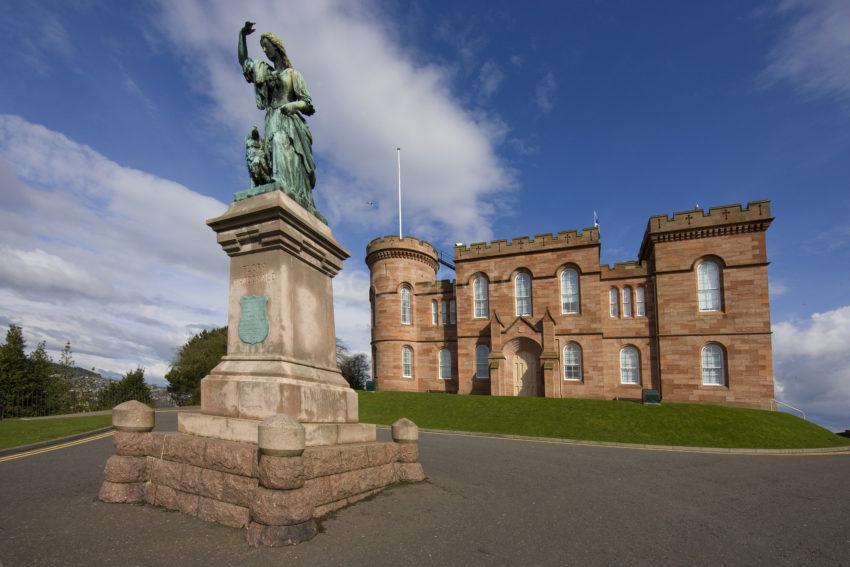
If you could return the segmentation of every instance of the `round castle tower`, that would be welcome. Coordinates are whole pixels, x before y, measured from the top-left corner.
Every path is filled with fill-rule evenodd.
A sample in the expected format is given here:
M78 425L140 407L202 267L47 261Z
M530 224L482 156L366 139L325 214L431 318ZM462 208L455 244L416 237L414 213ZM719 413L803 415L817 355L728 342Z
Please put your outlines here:
M439 267L437 250L428 242L411 237L386 236L372 240L367 246L366 261L370 271L371 337L373 368L373 376L377 389L418 390L415 349L419 334L419 326L430 321L430 302L418 306L415 295L415 283L425 281L434 282ZM407 370L403 362L403 348L409 345L411 354ZM408 296L405 287L409 293L409 319L403 311L402 302L403 296Z

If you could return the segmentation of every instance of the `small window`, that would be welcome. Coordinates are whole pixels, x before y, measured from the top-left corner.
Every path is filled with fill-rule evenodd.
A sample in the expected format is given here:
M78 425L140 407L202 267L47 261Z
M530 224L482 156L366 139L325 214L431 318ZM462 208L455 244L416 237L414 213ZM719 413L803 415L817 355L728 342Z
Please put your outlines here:
M515 283L515 290L516 312L516 316L532 315L531 281L530 274L523 272L516 274Z
M432 300L431 305L432 325L438 325L438 304L437 300Z
M405 378L412 378L412 364L413 352L411 347L406 346L402 348L402 376Z
M450 323L452 325L456 324L456 302L453 298L449 303Z
M623 317L632 317L632 287L626 286L623 290L622 303L623 301Z
M622 384L640 384L640 375L639 352L635 346L626 346L620 350L620 375Z
M645 286L636 286L635 315L638 317L646 317L645 296Z
M402 324L411 324L411 291L409 287L403 286L401 289L401 320Z
M609 293L609 311L610 317L615 318L619 317L619 293L617 287L611 287Z
M476 379L490 379L489 370L489 361L488 363L489 348L485 345L478 345L476 348Z
M702 375L702 381L703 385L716 386L725 386L725 369L724 350L719 344L711 343L706 345L702 349L701 357Z
M700 263L697 268L698 276L698 299L700 311L717 311L721 310L722 299L721 294L721 271L719 266L716 262L709 260L705 260Z
M441 324L443 325L447 325L448 323L448 317L447 304L444 300L440 302L441 312Z
M568 342L563 350L564 378L566 380L582 381L582 353L581 348L576 342Z
M474 318L489 318L489 303L488 282L486 278L480 275L475 278L473 283L474 301Z
M451 357L449 349L441 349L438 356L439 362L439 377L442 379L451 379Z
M572 268L566 268L561 274L561 295L562 313L566 314L579 313L580 309L579 282L578 272Z

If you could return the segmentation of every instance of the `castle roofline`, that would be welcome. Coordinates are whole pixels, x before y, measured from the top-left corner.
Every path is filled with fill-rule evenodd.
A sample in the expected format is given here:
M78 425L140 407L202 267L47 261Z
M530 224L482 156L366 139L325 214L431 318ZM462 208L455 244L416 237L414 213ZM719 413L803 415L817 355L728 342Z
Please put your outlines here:
M581 232L574 230L562 231L555 235L551 233L539 234L533 237L527 236L514 237L511 241L505 240L496 240L455 246L454 253L456 262L496 256L544 251L584 246L599 245L599 232L597 228L586 228Z
M410 236L400 237L389 235L373 239L367 246L366 262L370 267L376 260L392 257L415 259L426 263L436 272L438 268L438 261L439 255L436 248L429 242Z
M650 217L639 252L639 258L644 261L649 253L650 245L655 243L718 236L739 233L765 231L773 220L771 213L771 204L769 200L750 201L746 206L736 204L711 207L707 212L703 209L694 209L675 213L672 217L665 214Z

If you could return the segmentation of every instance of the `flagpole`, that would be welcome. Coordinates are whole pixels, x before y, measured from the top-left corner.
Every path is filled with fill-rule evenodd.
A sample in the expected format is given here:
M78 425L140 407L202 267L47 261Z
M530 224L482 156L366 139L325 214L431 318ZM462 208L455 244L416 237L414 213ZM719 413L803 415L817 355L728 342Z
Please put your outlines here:
M398 183L398 207L399 229L399 240L403 239L402 224L402 216L401 193L401 175L400 152L400 147L397 147L397 161Z

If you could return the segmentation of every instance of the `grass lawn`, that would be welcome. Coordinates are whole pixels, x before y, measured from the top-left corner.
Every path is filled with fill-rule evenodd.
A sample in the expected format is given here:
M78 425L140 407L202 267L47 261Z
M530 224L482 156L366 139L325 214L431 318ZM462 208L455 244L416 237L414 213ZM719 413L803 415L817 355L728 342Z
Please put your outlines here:
M839 436L819 426L786 413L697 404L667 403L652 407L625 401L504 397L396 392L360 392L360 421L366 423L390 424L400 417L407 417L423 428L632 443L733 448L806 448L850 445L850 439Z
M111 424L112 415L100 415L66 418L27 420L11 419L0 421L0 449L30 444L84 432L108 426Z

